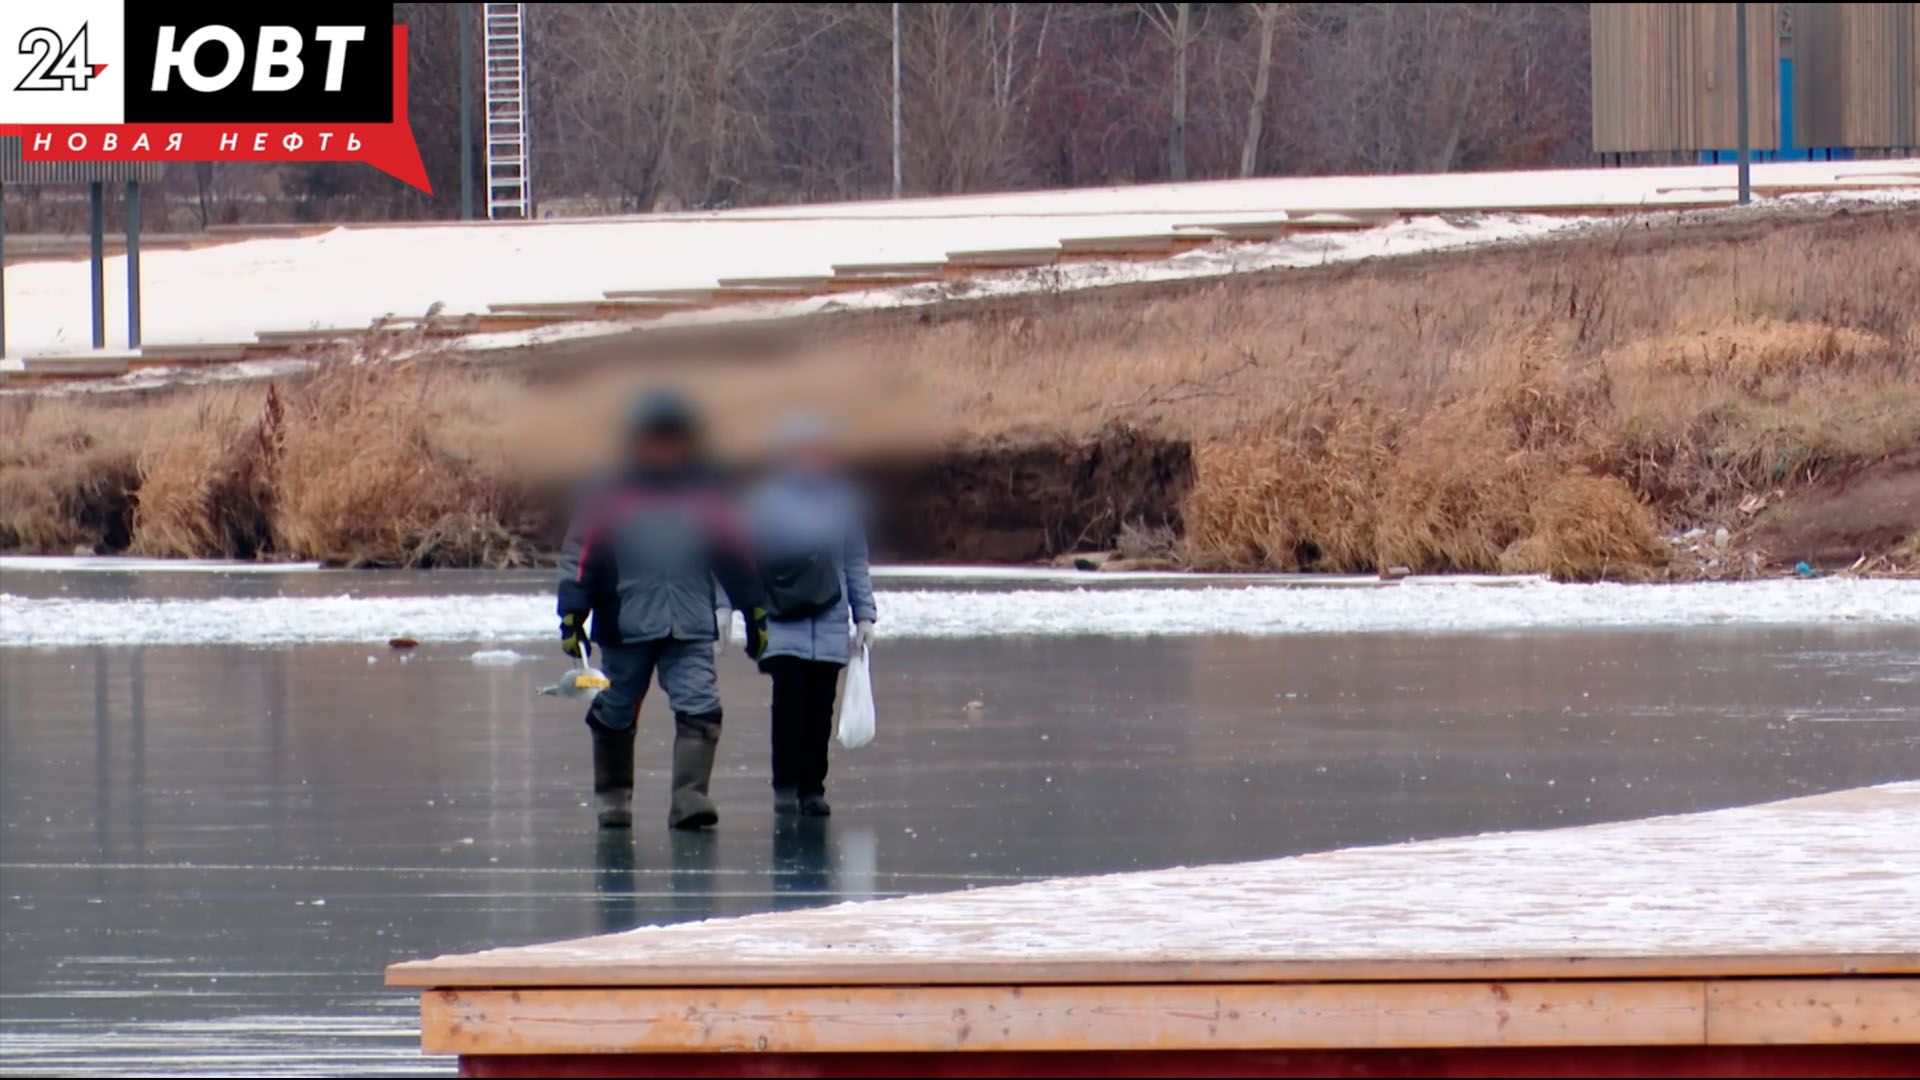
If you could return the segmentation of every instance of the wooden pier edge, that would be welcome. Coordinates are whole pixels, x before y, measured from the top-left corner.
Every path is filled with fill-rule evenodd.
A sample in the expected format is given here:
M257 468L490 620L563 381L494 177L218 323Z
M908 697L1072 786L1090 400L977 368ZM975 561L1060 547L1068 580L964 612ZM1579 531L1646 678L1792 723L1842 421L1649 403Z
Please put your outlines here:
M1576 979L1746 978L1876 976L1920 976L1920 953L1894 951L1875 953L1800 953L1384 958L1320 958L1220 960L972 960L950 956L916 956L911 983L915 985L990 985L1363 982L1534 981ZM852 986L901 984L901 963L881 960L775 962L740 960L700 965L596 959L572 961L546 950L590 950L594 938L575 941L395 963L386 969L386 985L399 988L623 986L627 987Z
M423 1047L429 1052L462 1054L822 1053L939 1053L1087 1051L1293 1050L1726 1045L1920 1045L1920 979L1875 978L1767 980L1616 980L1529 982L1104 985L1071 986L510 990L445 990L426 993L422 1002Z

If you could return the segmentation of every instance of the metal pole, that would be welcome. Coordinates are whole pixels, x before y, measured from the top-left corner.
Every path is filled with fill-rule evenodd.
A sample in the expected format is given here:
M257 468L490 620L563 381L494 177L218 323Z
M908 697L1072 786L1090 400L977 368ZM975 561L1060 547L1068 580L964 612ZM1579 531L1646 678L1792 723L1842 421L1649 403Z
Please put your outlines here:
M458 4L460 48L459 75L460 86L459 97L461 140L461 216L463 220L472 220L474 216L473 195L474 162L473 97L474 72L473 67L473 39L475 35L472 3Z
M93 349L102 349L105 345L104 276L104 231L103 182L96 180L89 183L92 340Z
M1737 59L1737 116L1738 132L1737 151L1738 201L1741 206L1751 203L1751 152L1749 127L1750 105L1750 82L1748 49L1748 15L1746 3L1735 3L1735 28Z
M126 188L127 325L129 348L139 348L141 343L140 240L141 226L140 185L138 181L128 181Z
M902 137L900 4L894 2L891 6L892 13L892 197L898 199L902 193Z

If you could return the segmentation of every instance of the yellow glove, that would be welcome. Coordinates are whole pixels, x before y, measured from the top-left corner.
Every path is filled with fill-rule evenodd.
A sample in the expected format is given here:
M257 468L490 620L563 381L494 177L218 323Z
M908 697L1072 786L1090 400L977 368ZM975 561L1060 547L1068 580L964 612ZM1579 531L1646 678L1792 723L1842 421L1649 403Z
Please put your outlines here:
M586 617L578 613L569 613L562 616L560 626L562 650L568 656L575 659L581 659L583 655L583 646L586 641Z
M766 610L761 607L752 607L746 613L746 637L744 648L749 658L757 661L767 650L769 642L769 634Z

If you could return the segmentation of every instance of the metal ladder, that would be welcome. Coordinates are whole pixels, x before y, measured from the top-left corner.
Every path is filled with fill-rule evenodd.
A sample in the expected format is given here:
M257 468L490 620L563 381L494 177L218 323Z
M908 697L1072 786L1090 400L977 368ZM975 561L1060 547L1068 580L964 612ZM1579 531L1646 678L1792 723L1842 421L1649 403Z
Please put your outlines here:
M484 34L487 212L489 219L531 218L532 202L528 144L523 16L524 3L487 3L483 5Z

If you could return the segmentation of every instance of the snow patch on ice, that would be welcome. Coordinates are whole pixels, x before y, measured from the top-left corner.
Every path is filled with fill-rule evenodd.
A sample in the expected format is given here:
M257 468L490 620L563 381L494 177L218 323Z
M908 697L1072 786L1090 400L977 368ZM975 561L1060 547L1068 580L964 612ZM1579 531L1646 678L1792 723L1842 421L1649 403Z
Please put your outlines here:
M1269 635L1390 632L1447 633L1699 626L1829 625L1920 626L1920 581L1825 579L1673 585L1565 585L1536 579L1503 587L1435 582L1336 589L1267 585L1149 588L965 590L884 589L879 600L882 639L1089 635ZM545 592L426 596L310 596L111 600L27 597L0 593L0 646L355 643L386 642L397 626L424 642L512 642L544 639L552 634L552 600Z
M485 666L510 666L534 658L530 655L510 649L485 649L476 651L469 656L470 663Z

